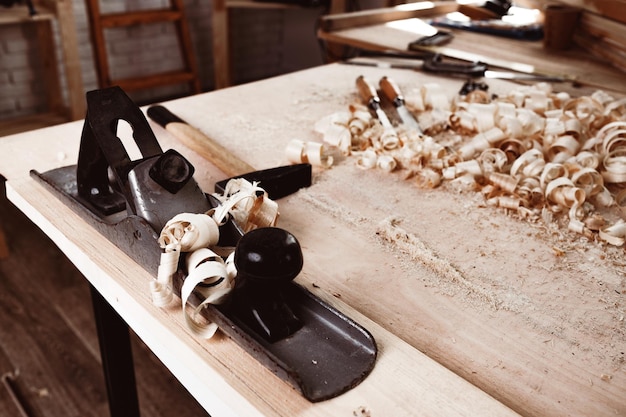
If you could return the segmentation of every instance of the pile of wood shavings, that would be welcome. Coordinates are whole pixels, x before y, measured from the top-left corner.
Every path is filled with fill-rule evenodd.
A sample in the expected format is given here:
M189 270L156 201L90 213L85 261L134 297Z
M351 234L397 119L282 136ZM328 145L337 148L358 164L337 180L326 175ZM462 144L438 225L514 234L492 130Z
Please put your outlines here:
M626 222L621 218L626 199L626 99L619 100L604 92L598 91L589 96L573 98L566 93L556 93L548 83L515 88L504 96L495 97L478 90L463 96L448 97L438 84L425 84L414 94L406 95L406 105L418 120L423 132L405 130L401 125L391 130L383 127L362 104L351 104L347 111L331 114L318 122L314 128L322 134L325 143L354 158L359 168L402 172L402 178L422 188L435 188L446 182L483 193L487 205L504 208L528 220L559 224L576 233L620 247L626 242Z

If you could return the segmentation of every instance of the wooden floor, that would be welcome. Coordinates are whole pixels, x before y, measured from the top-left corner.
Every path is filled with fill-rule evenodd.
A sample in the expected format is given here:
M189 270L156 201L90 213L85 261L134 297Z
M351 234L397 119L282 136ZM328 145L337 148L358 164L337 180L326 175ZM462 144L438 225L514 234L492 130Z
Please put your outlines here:
M104 378L102 373L96 332L87 282L50 240L5 198L4 181L0 178L0 227L4 232L10 256L0 259L0 375L9 380L27 414L21 413L5 382L0 387L0 416L59 417L103 417L109 415ZM208 415L138 338L132 333L134 358L142 416L200 417Z

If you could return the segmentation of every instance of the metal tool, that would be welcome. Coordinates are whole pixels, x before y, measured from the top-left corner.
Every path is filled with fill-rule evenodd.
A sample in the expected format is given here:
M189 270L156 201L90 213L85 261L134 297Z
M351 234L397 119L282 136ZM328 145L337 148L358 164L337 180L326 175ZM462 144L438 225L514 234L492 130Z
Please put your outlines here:
M385 68L409 69L419 71L427 72L439 75L458 78L482 78L537 81L556 82L562 82L575 81L574 78L562 75L555 75L545 74L529 71L524 72L512 71L498 71L490 70L487 64L480 62L466 62L455 60L445 60L443 55L437 54L422 58L401 58L387 59L383 57L379 58L370 57L356 58L344 62L347 64L378 67Z
M497 71L489 70L487 64L481 62L465 63L446 61L442 55L437 54L429 58L424 60L421 69L426 72L465 78L491 78L496 79L519 80L545 81L550 82L563 82L568 80L561 76L533 73L527 73L508 71Z
M391 122L381 107L380 99L374 86L371 82L361 75L356 80L357 88L361 97L367 104L369 108L373 111L380 122L385 129L393 129Z
M379 84L384 95L392 102L402 121L406 128L415 130L421 133L421 129L418 123L413 116L405 106L405 100L398 85L393 80L386 76L383 76L380 81Z
M303 257L299 243L295 237L282 229L267 228L250 231L242 237L235 250L234 260L238 273L237 279L238 285L232 296L230 303L212 308L208 312L212 321L216 322L220 328L276 374L301 390L304 396L311 401L320 401L334 397L358 385L372 370L377 354L376 343L368 331L300 286L292 282L303 266Z
M253 235L245 234L230 217L219 229L220 235L218 246L233 246L242 257L259 263L255 265L236 263L251 283L252 291L238 284L228 302L222 305L207 305L201 310L207 319L218 324L221 330L239 344L252 356L299 391L310 401L320 401L337 396L359 384L372 371L377 355L376 343L368 331L292 280L300 272L302 259L294 255L294 248L300 246L291 234L279 228L258 228ZM162 251L157 240L163 224L176 214L184 212L203 213L221 204L217 198L202 192L193 178L194 168L182 155L172 150L163 153L143 113L118 86L87 93L87 113L81 139L78 164L40 173L33 170L31 174L88 223L156 278ZM117 135L117 123L122 119L133 127L133 137L142 155L141 159L132 162ZM179 294L185 275L180 269L173 280L174 292ZM265 176L268 184L272 174L278 172L284 177L289 170L273 170ZM265 274L255 287L255 273L260 270ZM197 307L202 300L196 297L189 300Z
M216 191L222 193L227 182L232 178L244 178L251 182L257 182L268 194L271 199L278 199L293 193L300 189L311 185L312 177L312 168L310 164L299 164L277 167L264 170L256 170L251 166L237 157L221 145L199 130L189 124L162 105L155 105L148 108L147 113L150 118L163 127L186 146L190 148L215 165L227 175L231 177L215 183Z

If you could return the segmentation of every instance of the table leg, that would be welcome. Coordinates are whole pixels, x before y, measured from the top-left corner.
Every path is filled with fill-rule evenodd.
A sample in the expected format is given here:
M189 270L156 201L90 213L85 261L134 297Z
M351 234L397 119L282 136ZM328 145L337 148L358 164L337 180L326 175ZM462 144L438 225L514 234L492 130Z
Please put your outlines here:
M0 224L0 260L9 258L9 250L7 241L5 233L2 227L2 224Z
M139 408L131 345L128 326L125 322L94 287L90 285L92 301L97 329L103 369L106 383L111 417L140 417Z

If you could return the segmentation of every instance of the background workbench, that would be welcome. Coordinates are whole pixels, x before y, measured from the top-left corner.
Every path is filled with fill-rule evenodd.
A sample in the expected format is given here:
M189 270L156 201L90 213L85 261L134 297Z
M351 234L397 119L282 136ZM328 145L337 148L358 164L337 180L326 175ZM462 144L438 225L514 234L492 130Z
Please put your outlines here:
M426 50L472 62L484 62L494 69L503 68L508 70L517 67L528 71L551 75L560 75L573 78L579 81L580 85L574 93L601 89L626 93L625 79L626 74L609 61L595 57L588 51L573 43L571 47L563 50L545 50L542 40L527 40L502 37L456 29L444 29L454 35L452 41L444 45L431 47ZM414 21L418 18L426 20L442 16L457 9L457 3L446 1L416 3L390 8L372 9L359 12L323 16L318 34L321 40L366 51L393 52L408 53L408 44L421 37L419 27ZM584 23L591 18L591 14L586 13Z
M476 196L445 188L423 191L394 175L356 169L352 160L340 160L332 169L315 171L313 186L279 201L281 214L279 225L297 235L304 250L305 267L296 281L345 312L371 331L379 344L379 358L372 374L357 388L333 400L312 405L223 336L211 341L198 341L186 330L180 309L161 310L151 305L148 284L152 278L126 255L87 226L81 219L28 175L31 168L41 171L76 163L82 123L78 122L3 138L0 142L0 171L7 179L7 196L50 236L146 343L212 415L271 416L350 416L362 406L374 416L449 415L603 416L626 415L625 328L624 317L625 267L618 250L552 233L480 204ZM358 100L354 81L360 73L376 80L385 75L391 76L406 90L437 81L452 96L464 81L431 76L416 72L335 64L170 102L166 106L258 169L285 164L283 150L291 139L321 140L312 128L319 119ZM194 164L199 185L207 192L223 174L157 126L152 126L163 148L176 148ZM454 278L419 259L399 241L384 238L392 229L424 244L439 263L453 267L460 274ZM493 92L510 90L512 83L489 82Z

